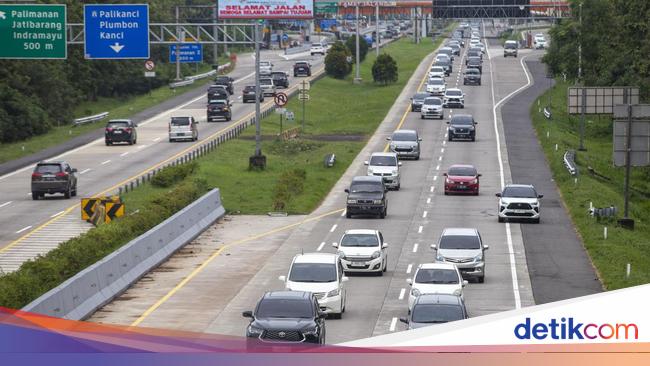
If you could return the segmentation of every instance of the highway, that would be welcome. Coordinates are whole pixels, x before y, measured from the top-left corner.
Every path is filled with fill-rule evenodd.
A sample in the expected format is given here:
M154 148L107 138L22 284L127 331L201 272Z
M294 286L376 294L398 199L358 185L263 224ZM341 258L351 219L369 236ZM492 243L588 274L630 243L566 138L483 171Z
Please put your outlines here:
M189 94L185 102L144 121L139 121L137 145L124 145L105 146L103 137L88 144L48 160L65 160L78 170L78 198L66 200L62 195L48 196L43 200L33 201L30 192L30 180L33 164L0 177L0 266L4 272L15 270L26 259L53 248L61 242L89 229L90 225L80 220L78 208L79 197L87 197L110 194L127 181L189 151L194 146L201 144L203 140L224 130L228 127L254 116L254 103L243 104L241 98L244 85L254 85L254 57L250 54L240 55L236 68L230 75L236 80L232 122L206 122L206 100L204 87ZM191 115L201 122L199 126L199 142L168 142L168 123L171 116L184 116ZM261 59L273 61L275 70L290 72L290 88L294 88L302 78L293 78L292 66L296 59L309 60L312 64L313 74L322 69L323 57L318 55L312 57L307 53L289 56L287 60L277 51L263 51ZM266 96L264 104L271 105L274 99Z
M465 109L446 109L445 120L452 114L471 113L478 122L476 142L447 141L445 121L420 119L420 114L409 111L411 95L422 88L435 51L423 61L375 133L318 209L306 217L292 217L274 222L267 227L253 229L261 218L234 218L232 223L218 223L190 245L188 250L175 256L159 270L149 274L119 298L96 313L89 321L243 336L248 321L240 315L242 311L252 309L265 291L284 289L277 277L286 274L293 255L303 252L336 252L331 244L338 241L346 229L379 229L388 244L389 271L382 276L349 275L346 310L342 320L327 320L327 343L338 343L406 329L397 319L406 315L409 287L406 282L418 264L435 261L434 252L428 247L436 241L444 227L476 227L490 248L486 253L486 283L470 283L465 290L465 297L471 317L535 305L525 252L521 226L533 224L508 223L499 225L496 216L497 201L494 194L501 191L502 186L513 181L500 111L502 104L530 85L532 81L524 66L524 60L540 58L541 51L521 50L518 58L504 58L501 46L490 44L484 58L482 86L462 86L463 56L455 58L453 74L447 78L448 87L459 86L465 93ZM352 177L367 173L363 163L371 153L385 150L387 137L397 128L416 129L423 139L421 160L404 162L402 169L402 189L388 193L388 215L386 219L345 218L344 212L346 196L344 192ZM444 173L451 164L474 164L482 174L480 196L444 196L443 191ZM239 234L233 235L229 225Z

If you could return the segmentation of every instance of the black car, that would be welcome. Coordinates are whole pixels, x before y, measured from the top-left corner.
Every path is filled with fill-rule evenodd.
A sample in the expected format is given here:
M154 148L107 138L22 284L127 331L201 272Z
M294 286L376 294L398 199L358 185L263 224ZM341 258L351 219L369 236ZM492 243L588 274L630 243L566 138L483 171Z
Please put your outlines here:
M213 99L208 101L207 110L207 122L213 121L218 118L224 119L226 121L230 121L232 118L232 109L231 111L232 104L228 100L218 99Z
M293 66L293 71L294 77L301 76L311 76L311 66L308 62L304 61L297 61Z
M230 95L234 94L234 80L232 77L226 76L219 76L215 78L214 83L216 85L221 85L226 86L226 89Z
M476 125L477 123L474 119L472 115L459 114L453 116L450 121L447 122L448 126L448 140L452 141L455 139L467 139L475 142L476 130Z
M228 100L230 96L226 89L220 86L209 86L207 94L208 100Z
M435 62L434 66L439 66L444 68L445 70L445 76L448 76L453 72L452 67L452 63L448 61L442 60L438 60L440 61Z
M287 73L283 72L272 72L271 75L272 80L273 78L273 84L277 87L289 88L289 81Z
M137 132L136 130L137 124L131 120L127 119L122 119L120 120L110 120L105 128L105 144L109 146L115 143L119 143L124 142L130 145L137 143Z
M480 74L481 72L482 74L482 61L477 57L472 57L468 58L466 65L467 67L467 69L473 68L478 70Z
M437 324L441 324L465 319L469 318L464 301L460 296L448 294L423 294L418 296L411 312L408 318L400 318L400 321L407 324L409 329L414 329Z
M425 99L430 96L430 94L425 92L417 92L411 99L411 111L416 112L421 111L421 109Z
M246 103L250 101L255 102L255 88L257 88L253 85L248 85L250 86L245 86L242 93L243 93L242 98L243 96L243 103ZM264 101L264 97L262 92L260 91L259 97L259 101L262 102Z
M358 176L353 178L349 189L344 190L347 194L347 202L346 217L349 218L356 214L365 214L376 215L383 219L387 214L387 199L386 195L387 189L384 184L382 177L376 176Z
M265 293L258 303L254 311L245 311L241 314L251 320L246 330L247 343L248 347L256 345L262 346L277 343L305 343L324 344L326 335L325 320L328 315L320 310L317 299L313 293L300 291L275 291Z
M479 69L475 68L467 68L464 74L464 79L463 84L466 85L470 84L475 85L481 85L481 73Z
M482 60L483 58L483 54L480 48L470 48L468 51L466 61L467 64L468 59L472 57L477 57Z
M63 161L54 161L50 162L39 162L35 167L31 177L31 193L33 200L37 200L46 194L63 193L65 198L69 198L77 195L77 177L76 175L77 169L71 168L67 162Z

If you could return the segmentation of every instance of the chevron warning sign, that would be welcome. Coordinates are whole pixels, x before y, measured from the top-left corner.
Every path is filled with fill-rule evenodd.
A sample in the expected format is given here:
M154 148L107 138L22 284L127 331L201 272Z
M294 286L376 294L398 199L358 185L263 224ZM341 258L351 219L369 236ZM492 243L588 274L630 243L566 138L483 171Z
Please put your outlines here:
M110 202L106 202L105 205L106 208L105 223L109 223L114 219L123 216L125 211L125 207L123 203Z
M81 201L81 219L87 221L91 219L89 218L93 215L94 209L96 202L101 200L101 198L82 198Z

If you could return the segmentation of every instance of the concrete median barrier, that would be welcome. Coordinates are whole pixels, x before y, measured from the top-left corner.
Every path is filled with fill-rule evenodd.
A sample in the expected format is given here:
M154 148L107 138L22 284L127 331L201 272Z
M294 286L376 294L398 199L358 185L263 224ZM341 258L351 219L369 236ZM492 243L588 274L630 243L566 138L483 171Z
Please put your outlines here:
M201 234L206 228L225 214L219 190L215 188L152 229L148 231L43 295L22 309L22 310L56 317L75 320L82 320L90 316L98 309L119 295L140 278L163 262L179 249Z

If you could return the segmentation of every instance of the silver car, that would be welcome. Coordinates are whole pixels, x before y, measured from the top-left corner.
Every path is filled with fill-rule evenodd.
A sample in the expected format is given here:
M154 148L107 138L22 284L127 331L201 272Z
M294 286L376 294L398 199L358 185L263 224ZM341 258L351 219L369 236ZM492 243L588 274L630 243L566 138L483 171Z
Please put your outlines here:
M400 158L407 157L411 157L418 161L420 157L420 143L422 140L418 135L417 131L404 129L402 130L397 130L393 132L392 136L386 139L391 142L389 145L390 151L396 153Z
M443 119L443 103L440 97L429 97L425 99L425 100L421 108L421 119L434 118Z
M485 261L484 256L485 250L489 250L489 246L483 244L481 236L477 229L473 228L445 228L437 244L430 245L436 252L436 261L455 264L463 277L472 278L476 278L479 283L483 283L485 279Z
M263 96L275 96L276 92L276 87L274 83L272 78L260 78L260 89L262 93Z

